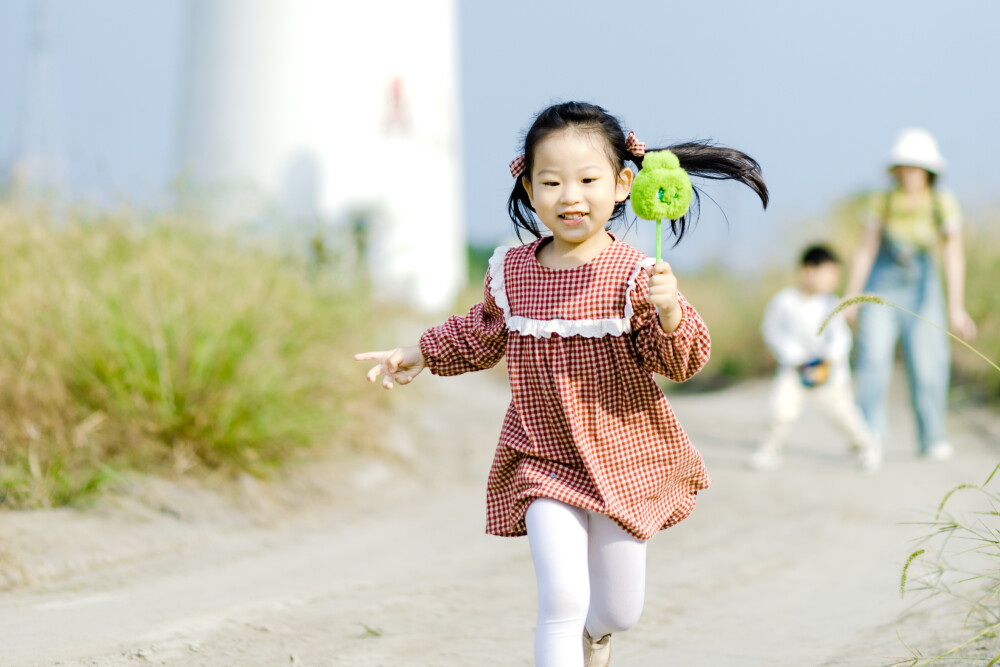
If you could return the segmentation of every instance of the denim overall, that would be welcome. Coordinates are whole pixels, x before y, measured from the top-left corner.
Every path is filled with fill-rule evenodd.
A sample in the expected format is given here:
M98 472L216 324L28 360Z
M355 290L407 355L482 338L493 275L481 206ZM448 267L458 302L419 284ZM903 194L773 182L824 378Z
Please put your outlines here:
M888 426L886 401L893 368L897 341L902 341L902 351L909 382L911 400L917 423L920 452L925 454L933 445L947 441L944 420L950 368L948 337L944 332L894 308L867 304L860 309L855 368L858 404L875 435L884 440ZM944 299L936 261L929 251L883 234L883 239L864 292L878 295L946 329Z

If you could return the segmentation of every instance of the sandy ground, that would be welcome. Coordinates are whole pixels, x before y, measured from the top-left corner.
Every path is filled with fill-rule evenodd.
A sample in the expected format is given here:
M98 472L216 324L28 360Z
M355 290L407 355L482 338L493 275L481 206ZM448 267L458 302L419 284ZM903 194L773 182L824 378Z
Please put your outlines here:
M247 481L220 489L148 479L86 511L0 512L0 665L211 665L492 666L531 665L535 594L527 541L483 535L484 481L509 392L494 372L447 379L425 377L399 392L396 416L380 424L386 449L378 460L331 461L320 457L276 485ZM981 409L958 409L950 415L958 458L945 464L915 458L910 421L897 391L894 407L898 438L889 444L884 469L872 476L859 473L847 457L845 445L818 414L809 411L793 434L785 467L773 473L752 473L742 465L765 421L767 382L753 382L720 393L674 396L674 408L708 463L714 482L688 520L656 537L650 545L646 610L637 628L615 638L614 666L717 666L887 665L911 655L904 643L927 651L948 646L961 620L949 603L929 603L904 614L913 600L899 599L899 571L921 529L915 526L949 489L963 482L981 482L1000 458L1000 418Z

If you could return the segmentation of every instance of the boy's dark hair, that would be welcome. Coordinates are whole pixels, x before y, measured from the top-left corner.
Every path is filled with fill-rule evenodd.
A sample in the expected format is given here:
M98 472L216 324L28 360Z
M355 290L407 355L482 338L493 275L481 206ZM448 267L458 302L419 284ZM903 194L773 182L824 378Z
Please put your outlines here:
M524 176L530 179L535 148L541 140L554 132L572 127L599 132L605 139L616 175L625 167L625 161L630 161L641 169L643 158L632 154L625 146L626 138L619 121L599 106L580 102L567 102L548 107L538 114L525 136L523 148L525 159ZM649 152L668 149L678 157L680 164L690 175L717 180L731 179L745 184L757 194L766 208L768 201L768 191L761 174L760 166L753 158L737 150L700 141L692 141L659 148L648 148ZM519 239L523 229L539 239L541 233L521 178L517 177L508 200L508 211ZM689 212L677 220L670 221L670 230L679 244L689 223L697 219L700 202L700 191L694 187L693 213ZM610 220L623 218L626 207L625 202L617 202Z
M822 244L818 244L807 247L802 255L800 263L802 267L817 266L827 263L841 264L840 259L834 251L827 246Z

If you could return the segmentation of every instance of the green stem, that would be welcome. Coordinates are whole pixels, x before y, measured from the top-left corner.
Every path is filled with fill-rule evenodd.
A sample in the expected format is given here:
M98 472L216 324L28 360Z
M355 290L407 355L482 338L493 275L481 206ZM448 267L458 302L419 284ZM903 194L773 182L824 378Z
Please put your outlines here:
M975 348L963 340L946 329L906 309L891 303L892 302L886 302L891 306L916 318L934 327L943 332L975 354L985 361L1000 373L1000 367Z
M661 224L662 220L658 219L656 222L656 263L661 263Z

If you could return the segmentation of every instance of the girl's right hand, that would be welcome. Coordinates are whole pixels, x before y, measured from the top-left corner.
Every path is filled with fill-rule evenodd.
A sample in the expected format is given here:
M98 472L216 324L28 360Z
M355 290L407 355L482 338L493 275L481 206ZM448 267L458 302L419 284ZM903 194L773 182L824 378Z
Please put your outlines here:
M354 355L355 361L374 361L378 363L367 372L367 379L371 382L375 383L380 375L384 375L382 384L385 389L392 389L394 382L403 385L410 383L426 366L426 361L418 345L386 351L377 351L361 353Z
M664 332L671 333L678 327L682 317L681 308L679 304L677 279L669 263L665 261L661 262L646 270L649 275L649 301L656 306L659 314L660 325Z

